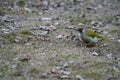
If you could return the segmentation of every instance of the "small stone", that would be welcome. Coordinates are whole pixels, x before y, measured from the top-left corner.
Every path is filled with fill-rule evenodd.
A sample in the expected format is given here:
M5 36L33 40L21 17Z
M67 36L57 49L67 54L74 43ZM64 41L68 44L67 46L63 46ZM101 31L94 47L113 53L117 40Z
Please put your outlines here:
M45 31L49 31L56 30L56 27L51 25L52 26L40 26L39 29Z
M6 16L3 16L0 20L4 22L5 21L6 22L10 22L14 21L13 17L9 15L4 15Z
M63 2L59 4L61 5L59 6L65 6L65 3Z
M53 26L58 26L60 24L57 22L53 24L55 25Z
M114 54L110 53L108 55L107 53L107 58L112 59L113 58L112 55Z
M26 46L31 46L33 44L29 43L25 43Z
M105 47L109 44L105 43L101 45L101 47Z
M57 67L55 68L59 70L63 68L61 66L57 66Z
M33 30L37 30L39 28L35 27L31 27L30 29Z
M118 61L118 65L120 68L120 61Z
M109 39L114 40L116 39L113 37L114 36L110 34L108 35Z
M25 6L25 10L29 12L30 14L32 11L32 10L26 7Z
M18 41L19 43L21 39L22 41L22 38L17 36L14 41L18 43Z
M49 32L47 31L43 31L39 34L43 36L47 34Z
M39 78L47 78L48 77L48 73L44 73L40 75Z
M86 24L82 23L77 24L80 26L84 26Z
M106 31L103 31L103 34L108 34L110 32Z
M49 26L51 30L55 30L58 29L54 26L53 25Z
M93 21L89 22L94 26L92 27L99 27L103 24L99 21Z
M3 33L6 34L10 33L11 32L10 29L2 29Z
M79 80L86 80L84 78L79 75L76 75L76 79Z
M64 37L62 35L58 35L57 34L56 39L62 39Z
M23 55L20 57L20 61L25 62L29 61L31 58L29 55Z
M52 69L51 72L53 74L57 74L59 72L55 69Z
M103 6L99 4L98 7L98 8L102 8Z
M11 69L15 69L17 67L16 63L15 65L13 65L12 64Z
M0 46L0 48L3 48L4 47L1 43Z
M4 38L0 37L0 41L1 40Z
M117 41L120 45L120 39L119 39Z
M93 55L98 56L99 54L98 53L94 51L95 52L92 52Z
M39 20L46 21L51 21L52 19L53 18L45 17L43 18L42 18Z
M13 40L18 43L19 42L21 41L18 39Z
M67 68L68 66L68 62L65 62L63 65L64 68Z
M61 73L65 75L70 75L72 73L69 71L60 70L60 74Z
M42 5L43 3L43 6L48 6L49 2L48 4L48 1L43 1Z
M67 75L63 75L58 78L62 79L67 79L71 78Z

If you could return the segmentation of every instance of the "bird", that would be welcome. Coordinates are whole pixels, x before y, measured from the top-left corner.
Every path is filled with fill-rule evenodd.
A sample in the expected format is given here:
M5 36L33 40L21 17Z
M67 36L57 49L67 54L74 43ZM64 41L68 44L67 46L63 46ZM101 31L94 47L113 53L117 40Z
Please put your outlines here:
M77 31L81 34L81 38L87 45L85 46L89 47L93 47L97 45L95 44L100 41L104 40L104 38L93 31L89 29L81 28L75 28L73 29Z

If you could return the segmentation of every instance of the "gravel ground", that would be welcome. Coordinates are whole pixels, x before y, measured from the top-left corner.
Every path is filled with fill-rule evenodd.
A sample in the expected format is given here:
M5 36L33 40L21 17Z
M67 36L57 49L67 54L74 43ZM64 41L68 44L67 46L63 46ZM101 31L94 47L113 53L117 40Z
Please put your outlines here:
M0 80L58 80L120 80L120 23L120 1L118 0L60 0L23 0L25 1L19 0L0 0L0 6L1 4L0 11ZM80 37L79 33L69 28L77 28L82 27L91 29L99 34L105 38L105 40L97 44L97 46L90 48L86 47Z

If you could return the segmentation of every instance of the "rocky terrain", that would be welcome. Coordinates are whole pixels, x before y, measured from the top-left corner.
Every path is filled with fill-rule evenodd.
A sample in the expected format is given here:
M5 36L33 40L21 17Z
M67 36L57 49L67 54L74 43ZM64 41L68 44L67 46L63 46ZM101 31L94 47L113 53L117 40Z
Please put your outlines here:
M120 80L120 0L0 0L0 80ZM105 40L100 42L94 47L89 48L85 46L83 42L80 38L80 34L70 28L77 28L79 27L87 28L91 29L105 38Z

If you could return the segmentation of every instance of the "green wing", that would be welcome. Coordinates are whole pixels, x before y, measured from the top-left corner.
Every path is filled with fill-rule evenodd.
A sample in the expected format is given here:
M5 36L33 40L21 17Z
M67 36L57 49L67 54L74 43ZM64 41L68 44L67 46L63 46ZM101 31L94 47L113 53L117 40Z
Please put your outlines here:
M91 30L88 29L86 32L87 35L93 38L97 37L97 39L98 37L100 41L105 39L101 36L100 36L96 33Z

